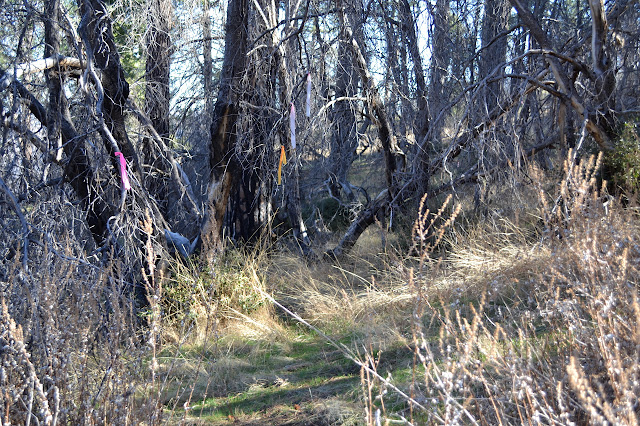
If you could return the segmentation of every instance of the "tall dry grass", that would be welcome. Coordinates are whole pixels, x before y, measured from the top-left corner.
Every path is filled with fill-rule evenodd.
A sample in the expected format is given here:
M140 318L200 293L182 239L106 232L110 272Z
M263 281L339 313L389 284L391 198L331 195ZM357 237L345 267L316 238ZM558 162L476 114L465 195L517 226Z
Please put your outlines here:
M640 239L637 209L622 206L599 186L597 177L602 158L594 157L577 162L570 152L564 166L564 178L557 193L551 198L541 191L539 199L543 229L537 240L523 241L516 231L493 230L504 238L485 241L458 240L444 260L434 264L428 242L444 232L444 226L427 236L423 231L431 220L424 213L415 225L414 238L422 244L421 263L407 278L414 290L411 351L413 355L411 380L394 385L405 389L411 400L391 406L398 398L385 382L364 375L364 399L368 424L381 424L386 421L416 424L638 424L640 372L637 362L640 356L640 300L638 296L638 266L640 262ZM448 291L434 285L442 274L451 279Z
M40 251L31 250L27 269L17 255L0 283L0 424L163 424L187 418L191 404L214 394L220 394L232 388L232 370L212 362L224 358L225 348L218 347L219 337L225 328L250 332L280 331L263 296L262 282L252 279L249 275L261 258L237 250L222 258L216 271L206 271L196 262L175 261L167 269L155 267L156 257L151 239L151 222L148 217L141 227L146 237L147 267L141 274L149 306L143 309L136 308L134 284L122 281L120 270L126 266L119 263L95 266L82 256L83 250L71 240L43 245ZM225 384L220 379L227 376Z
M281 348L298 333L281 320L283 312L316 331L361 368L363 418L371 424L637 424L640 375L640 300L637 293L640 256L638 211L607 196L597 178L601 160L595 157L576 163L571 153L564 165L564 177L554 193L544 189L550 187L538 181L538 208L527 217L538 218L535 224L523 224L505 217L470 226L454 226L461 213L451 199L431 213L423 205L412 234L413 250L409 256L381 248L375 229L358 244L355 256L336 263L308 263L282 253L231 251L212 272L194 263L173 263L170 276L146 275L150 306L143 319L131 309L130 284L117 280L119 264L98 268L80 257L80 247L42 246L25 270L17 259L0 288L0 419L3 424L154 424L193 419L192 405L210 396L242 391L246 383L239 381L248 360L233 356L247 338L277 342Z

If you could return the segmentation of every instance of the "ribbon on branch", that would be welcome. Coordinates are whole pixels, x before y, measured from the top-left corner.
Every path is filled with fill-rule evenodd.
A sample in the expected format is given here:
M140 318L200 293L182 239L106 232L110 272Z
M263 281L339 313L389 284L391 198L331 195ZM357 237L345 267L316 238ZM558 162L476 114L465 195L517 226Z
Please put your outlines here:
M312 84L311 75L310 71L307 75L307 80L306 101L306 117L310 117L311 113L311 88Z
M115 152L115 156L119 158L121 178L122 182L122 184L125 190L130 190L131 186L128 178L126 161L123 153L121 152Z

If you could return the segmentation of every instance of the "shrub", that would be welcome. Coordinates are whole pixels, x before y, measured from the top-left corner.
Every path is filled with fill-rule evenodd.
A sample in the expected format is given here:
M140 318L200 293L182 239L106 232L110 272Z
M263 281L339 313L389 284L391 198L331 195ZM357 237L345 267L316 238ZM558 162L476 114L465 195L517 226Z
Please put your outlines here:
M238 249L228 251L212 271L193 262L186 264L179 262L173 263L171 276L165 290L163 301L165 317L170 322L181 322L185 320L198 322L201 318L216 315L218 319L222 319L231 312L237 311L243 314L250 314L258 310L265 305L265 299L262 292L262 284L254 279L248 267L260 256L246 255Z
M638 123L626 123L623 128L620 138L617 143L615 151L609 154L605 160L605 176L610 179L615 188L616 192L620 190L625 193L637 193L640 189L640 137L638 133Z

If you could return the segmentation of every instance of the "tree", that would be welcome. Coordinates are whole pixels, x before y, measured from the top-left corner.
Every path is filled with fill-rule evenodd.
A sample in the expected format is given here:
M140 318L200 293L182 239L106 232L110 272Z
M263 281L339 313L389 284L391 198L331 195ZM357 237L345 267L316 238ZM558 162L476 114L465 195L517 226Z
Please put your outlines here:
M363 40L362 28L363 23L360 18L363 14L362 3L357 1L352 4L346 2L338 1L336 6L346 11L339 14L339 30L337 55L338 59L335 70L335 82L334 97L335 103L331 111L332 115L331 120L334 127L331 142L331 150L329 170L328 185L332 195L338 199L342 199L342 190L352 202L353 196L347 176L348 171L354 159L358 143L357 120L354 112L357 104L355 100L358 93L359 78L355 65L355 59L350 48L351 38L344 20L344 16L349 15L355 29L353 37L361 41Z
M503 0L414 3L404 0L382 3L229 1L224 36L225 52L219 61L210 2L195 5L194 31L171 31L172 25L185 28L190 5L178 3L175 15L165 0L148 0L140 33L123 23L113 35L110 7L100 0L78 0L77 8L62 8L58 0L44 1L42 18L14 13L21 25L6 20L1 54L5 152L2 188L14 215L14 240L33 246L22 234L24 206L51 200L56 190L63 190L85 227L76 226L74 237L81 240L91 235L89 249L103 258L135 259L127 276L133 277L147 260L138 225L148 213L154 223L154 252L165 256L165 231L191 229L190 241L200 229L203 255L212 267L224 248L223 236L246 241L271 234L271 220L283 221L303 254L314 252L302 212L303 204L330 185L332 195L341 199L362 182L349 182L350 170L363 141L379 151L362 158L381 159L384 190L360 210L330 255L345 253L369 225L417 203L425 191L431 196L466 183L481 183L488 193L492 177L519 169L534 154L547 159L543 149L579 138L580 122L602 150L614 150L619 124L637 109L638 37L622 28L638 28L638 9L631 1L616 2L606 8L604 2L543 1L530 5L511 0L515 16ZM211 123L207 139L209 167L203 178L175 148L200 145L198 123ZM294 150L289 124L292 105L302 112L306 75L312 71L315 103L312 117L296 117L298 145ZM123 61L118 44L126 31L142 48L141 61ZM144 104L142 111L130 94L130 75L144 75ZM276 183L278 156L282 147L289 159L281 186ZM133 190L124 189L117 151L125 157ZM418 27L420 7L426 6L432 26L427 35ZM193 188L206 186L206 216L203 220L199 199ZM313 160L318 171L311 179L305 176ZM563 22L546 19L556 13ZM41 193L29 192L34 187L45 188Z
M206 214L201 233L202 244L207 263L212 267L223 249L223 238L224 216L231 191L235 188L239 167L234 155L237 136L238 113L240 106L241 81L246 67L248 10L246 0L229 0L228 4L224 59L221 72L218 95L214 108L211 129L210 168L211 172L207 189Z

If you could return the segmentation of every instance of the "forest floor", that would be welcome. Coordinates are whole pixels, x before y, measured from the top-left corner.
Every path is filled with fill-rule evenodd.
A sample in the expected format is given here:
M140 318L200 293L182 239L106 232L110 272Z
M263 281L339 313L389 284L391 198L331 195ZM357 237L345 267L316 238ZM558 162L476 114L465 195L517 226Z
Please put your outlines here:
M494 194L496 202L479 218L473 206L439 200L432 213L422 215L415 226L389 234L373 225L360 239L351 254L337 262L307 261L279 247L259 253L233 252L222 264L208 299L201 299L191 290L201 285L179 281L190 274L176 274L175 285L185 285L192 313L201 313L181 322L183 329L165 329L163 350L158 354L165 421L170 424L255 425L342 425L379 424L485 424L588 423L637 424L635 399L623 397L639 393L640 369L636 368L640 349L640 300L638 296L640 257L640 209L611 200L603 205L596 191L591 191L593 167L586 165L568 175L564 189L548 185L549 196L540 196L533 184L516 197ZM205 312L214 314L203 322Z
M391 248L406 245L406 241L387 235L388 250L382 249L379 229L372 228L364 235L349 258L340 263L308 263L292 255L277 254L263 257L268 264L254 265L255 269L262 269L261 282L276 301L318 329L311 329L272 304L247 315L234 311L220 326L215 339L194 344L168 345L159 357L167 371L166 414L171 423L225 425L351 425L366 424L367 407L379 406L379 401L366 405L382 392L380 382L350 358L369 366L382 377L391 378L404 393L410 394L416 371L424 371L422 366L414 363L414 346L410 320L418 295L410 282L411 270L418 272L419 258L407 256ZM550 253L545 249L531 251L531 244L518 247L502 244L490 250L477 245L462 253L462 247L455 247L461 258L452 257L434 271L429 280L433 297L459 303L478 303L478 296L462 290L460 286L467 286L467 290L484 287L493 278L515 282L538 272L541 263ZM400 396L385 401L396 418L410 417L409 408ZM427 330L437 340L438 328ZM489 246L496 242L487 240Z
M206 361L210 367L225 366L229 375L227 389L212 390L221 383L209 383L211 396L203 398L203 394L193 395L199 398L190 407L188 416L184 411L184 405L174 413L175 418L184 420L186 424L304 425L347 424L360 424L363 414L357 402L360 392L359 367L344 358L341 352L331 348L320 337L309 335L301 335L293 342L284 346L256 341L247 344L246 353L237 348L222 359L215 357Z
M412 355L405 342L388 323L379 325L388 329L383 332L363 317L375 314L366 312L361 298L373 289L370 284L382 273L380 262L388 256L377 253L381 248L378 233L374 230L363 237L352 257L342 264L310 264L292 255L271 255L264 276L275 277L267 285L267 290L286 308L301 314L319 328L315 331L300 323L279 308L271 305L246 316L237 312L227 316L215 339L194 344L168 345L158 357L167 372L166 404L168 417L182 424L304 425L363 424L364 413L362 404L363 382L360 366L344 354L351 354L363 361L374 348L384 354L379 366L402 376L410 374Z

